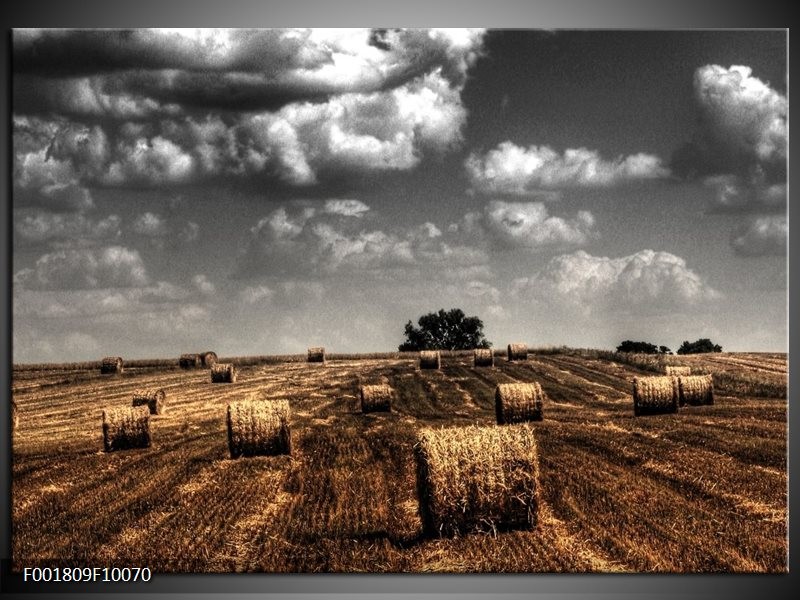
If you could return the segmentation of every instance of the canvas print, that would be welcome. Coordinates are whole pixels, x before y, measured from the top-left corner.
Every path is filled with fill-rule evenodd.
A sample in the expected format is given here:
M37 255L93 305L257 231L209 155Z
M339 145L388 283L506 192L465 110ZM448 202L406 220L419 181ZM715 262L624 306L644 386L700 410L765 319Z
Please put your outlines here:
M657 572L783 573L787 571L787 234L787 30L285 29L15 29L12 35L12 119L13 319L11 535L13 567L100 567L122 573L344 572L391 573Z

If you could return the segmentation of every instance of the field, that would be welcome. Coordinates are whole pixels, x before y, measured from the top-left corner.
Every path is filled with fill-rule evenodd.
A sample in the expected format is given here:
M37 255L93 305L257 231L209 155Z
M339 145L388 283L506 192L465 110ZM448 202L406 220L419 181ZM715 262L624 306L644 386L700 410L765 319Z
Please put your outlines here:
M333 356L326 364L308 364L300 357L255 357L239 359L239 379L233 384L211 384L208 370L178 370L176 359L127 363L123 376L100 376L97 364L16 366L12 390L21 416L13 441L12 494L12 557L15 570L35 564L146 566L164 572L787 572L787 355L719 353L669 359L715 375L715 405L682 407L677 414L633 416L630 381L636 375L653 375L653 360L589 350L556 349L532 353L526 362L510 363L497 355L494 368L473 368L471 353L444 354L441 370L419 371L414 355ZM539 452L541 499L536 529L438 539L422 535L412 450L420 428L495 423L494 390L498 382L539 381L545 393L544 419L534 424ZM225 420L227 403L256 392L289 400L293 455L230 459ZM104 453L100 417L103 407L129 405L134 389L159 386L166 391L166 412L151 417L151 448ZM391 413L360 413L359 383L390 383L398 393Z

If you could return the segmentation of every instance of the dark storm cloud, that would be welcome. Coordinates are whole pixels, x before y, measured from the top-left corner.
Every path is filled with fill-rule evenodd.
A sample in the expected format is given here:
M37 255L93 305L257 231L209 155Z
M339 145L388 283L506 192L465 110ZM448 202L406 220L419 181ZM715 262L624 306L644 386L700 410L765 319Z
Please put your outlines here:
M481 50L483 32L475 30L413 30L372 33L362 30L89 31L20 31L15 31L14 130L15 187L39 193L47 185L109 186L128 187L177 186L213 178L276 178L291 186L318 184L319 179L375 171L408 170L418 165L425 153L445 153L460 145L467 113L460 99L467 71ZM83 62L82 73L68 67Z

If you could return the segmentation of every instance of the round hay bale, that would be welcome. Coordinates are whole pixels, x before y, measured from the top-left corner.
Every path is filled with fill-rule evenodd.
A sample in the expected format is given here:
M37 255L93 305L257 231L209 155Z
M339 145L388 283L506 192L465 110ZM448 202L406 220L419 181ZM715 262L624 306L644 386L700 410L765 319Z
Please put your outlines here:
M150 446L151 440L149 425L150 410L146 407L132 407L109 409L103 410L102 417L103 440L105 452L109 452L117 450L133 448L145 448Z
M236 366L231 363L216 363L211 366L211 383L235 383L237 376Z
M495 391L495 405L497 422L499 425L542 420L542 410L543 392L539 382L515 383L498 384Z
M419 365L420 369L441 369L441 358L439 350L424 350L419 352Z
M391 403L394 397L394 389L390 386L386 384L378 385L363 385L360 389L361 407L363 413L376 412L384 412L391 411Z
M307 351L307 362L315 362L324 363L326 359L325 358L325 347L309 347Z
M212 351L205 351L200 354L201 362L204 367L209 368L219 360L216 353Z
M690 404L691 405L714 405L713 390L713 378L711 374L706 375L682 376L678 378L679 398L680 405Z
M448 536L479 532L492 532L504 529L521 528L528 529L536 526L539 498L537 445L530 424L520 424L508 427L478 426L421 431L414 447L420 515L425 533L431 536Z
M678 366L666 365L664 371L666 375L680 376L691 375L691 366Z
M291 454L291 439L289 423L289 404L287 400L244 400L230 403L227 408L227 422L229 450L232 458L244 456Z
M202 365L202 360L201 355L194 353L188 353L184 354L181 354L179 358L179 364L180 368L187 369L193 369L198 368Z
M520 343L512 343L507 345L507 361L523 361L527 360L528 352L528 348L526 344Z
M122 374L124 369L123 360L121 357L106 357L102 359L100 370L100 374Z
M651 376L647 377L634 377L633 382L633 396L634 412L636 416L646 414L673 413L677 412L679 400L678 379L672 376Z
M474 349L474 367L493 366L494 364L494 355L492 349Z
M142 406L147 406L149 410L150 414L159 415L163 413L165 408L165 393L163 389L159 388L153 389L143 389L137 390L133 393L132 404L133 407Z

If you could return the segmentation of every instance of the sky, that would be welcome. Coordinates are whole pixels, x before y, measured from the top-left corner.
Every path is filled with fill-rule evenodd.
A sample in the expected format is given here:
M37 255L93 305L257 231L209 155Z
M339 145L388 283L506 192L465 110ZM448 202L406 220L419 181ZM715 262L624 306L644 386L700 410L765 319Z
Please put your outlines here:
M328 352L392 352L403 341L404 324L443 307L481 318L486 336L497 348L517 340L532 345L613 348L626 338L671 347L706 336L727 351L788 351L787 38L785 31L441 30L36 30L16 29L12 35L13 217L13 362L92 361L106 355L153 359L213 348L221 356L303 353L310 346L325 346Z

